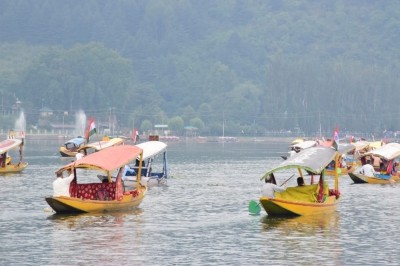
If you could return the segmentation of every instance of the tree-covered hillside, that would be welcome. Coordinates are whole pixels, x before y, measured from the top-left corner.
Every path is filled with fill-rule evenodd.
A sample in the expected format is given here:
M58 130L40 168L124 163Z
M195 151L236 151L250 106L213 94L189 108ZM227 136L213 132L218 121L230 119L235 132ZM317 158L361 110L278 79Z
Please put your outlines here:
M6 0L0 2L0 86L3 116L0 122L2 128L9 126L6 121L17 98L21 101L29 125L37 125L40 110L45 107L54 110L55 116L80 110L100 121L107 121L112 111L121 127L140 126L143 131L155 124L167 124L179 134L185 125L199 128L200 134L221 135L224 120L226 135L261 135L268 131L299 128L307 133L317 132L320 127L330 131L337 125L343 130L379 133L385 130L398 130L400 119L397 105L399 101L399 50L400 3L396 1L349 0L335 1L253 0L204 1L122 0L110 1L46 0L40 1Z

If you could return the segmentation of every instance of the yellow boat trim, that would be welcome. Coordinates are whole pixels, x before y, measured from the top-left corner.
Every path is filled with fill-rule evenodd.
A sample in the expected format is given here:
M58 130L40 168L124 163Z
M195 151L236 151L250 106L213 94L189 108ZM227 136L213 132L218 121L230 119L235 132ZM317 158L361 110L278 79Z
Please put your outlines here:
M147 187L142 186L138 195L134 197L126 191L121 200L112 200L108 201L83 199L71 197L63 196L51 197L47 197L46 200L49 204L56 212L61 213L82 213L105 212L110 211L130 209L139 206L143 199L147 191Z
M0 173L14 173L23 171L28 165L28 163L26 162L20 162L22 163L14 164L8 164L4 167L0 167Z

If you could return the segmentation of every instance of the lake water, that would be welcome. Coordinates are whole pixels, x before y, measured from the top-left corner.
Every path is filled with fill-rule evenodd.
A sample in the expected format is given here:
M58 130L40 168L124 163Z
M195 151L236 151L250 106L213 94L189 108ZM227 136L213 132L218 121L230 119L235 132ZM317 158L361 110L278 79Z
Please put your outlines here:
M52 195L52 183L57 169L71 160L60 158L57 151L62 141L28 141L25 147L25 160L30 164L23 173L0 176L0 265L399 265L400 186L353 184L348 176L340 177L341 200L336 213L319 218L302 217L290 219L284 218L269 218L263 210L257 217L248 213L248 201L259 198L262 183L259 179L266 171L283 160L279 156L287 150L288 142L214 143L168 143L168 158L171 177L167 187L151 188L139 208L128 212L61 216L53 215L44 199L46 195ZM294 185L296 181L293 177L287 185Z

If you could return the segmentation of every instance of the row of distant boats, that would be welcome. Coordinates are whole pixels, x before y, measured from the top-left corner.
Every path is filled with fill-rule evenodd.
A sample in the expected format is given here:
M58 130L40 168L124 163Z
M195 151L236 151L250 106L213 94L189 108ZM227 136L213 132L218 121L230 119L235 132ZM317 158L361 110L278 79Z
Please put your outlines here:
M269 216L292 216L315 215L324 215L335 211L341 196L339 188L339 176L349 176L354 183L385 184L394 184L400 181L399 174L396 168L400 159L400 143L369 142L364 140L347 143L341 143L335 148L333 144L335 140L329 140L324 142L309 140L297 139L290 144L288 156L281 156L285 160L266 172L261 181L272 176L278 180L283 179L285 183L294 176L302 177L306 181L306 185L302 186L289 187L281 192L274 192L274 198L261 196L259 201L251 200L249 204L249 211L253 214L259 214L262 206ZM367 159L381 162L373 166L376 172L372 175L367 175L362 171ZM332 175L334 179L334 187L329 187L326 181Z
M62 195L55 194L44 198L55 213L75 213L96 212L129 209L139 206L143 199L149 187L157 185L166 185L168 176L167 153L167 144L157 140L144 142L134 145L125 143L124 138L109 138L87 144L84 139L79 137L67 141L60 149L60 154L64 157L75 157L76 159L56 171L56 180L60 179L62 184L72 176L72 181L68 182L67 193ZM29 164L22 159L25 133L12 132L7 139L0 142L0 155L6 158L0 165L0 173L22 172ZM16 163L8 154L15 149L19 150L20 159ZM75 155L84 154L81 158Z

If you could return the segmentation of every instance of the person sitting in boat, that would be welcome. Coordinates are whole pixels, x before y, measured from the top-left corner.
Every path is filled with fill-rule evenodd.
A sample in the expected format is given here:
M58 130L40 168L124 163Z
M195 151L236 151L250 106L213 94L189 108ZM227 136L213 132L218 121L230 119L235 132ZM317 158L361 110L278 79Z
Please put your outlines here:
M74 178L74 174L72 172L68 177L64 178L62 175L62 173L58 173L60 174L57 174L57 178L54 182L53 180L53 195L54 197L59 196L65 196L70 197L70 191L69 193L70 185L70 184Z
M341 157L340 166L342 168L347 168L347 164L346 159L347 159L345 154L344 153Z
M265 178L265 184L263 185L262 192L262 196L270 198L274 198L274 193L277 192L282 192L286 190L286 187L281 187L277 185L276 184L275 178L273 174L271 174Z
M297 178L297 182L298 186L305 186L305 183L303 177L302 178L301 176Z
M129 167L129 165L125 165L124 170L124 172L122 176L122 180L126 181L124 180L126 180L128 176L135 176L136 174L135 170Z
M363 165L360 170L360 172L362 175L369 176L371 177L376 175L375 169L374 168L371 164L371 162L368 158Z
M7 154L8 153L2 153L4 154L0 154L0 167L4 167L3 168L6 166Z

